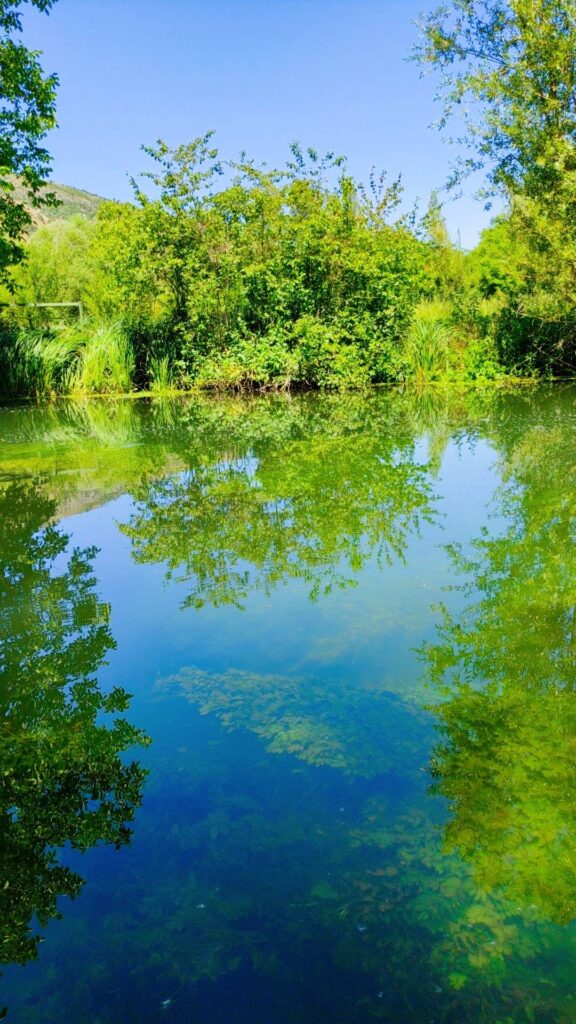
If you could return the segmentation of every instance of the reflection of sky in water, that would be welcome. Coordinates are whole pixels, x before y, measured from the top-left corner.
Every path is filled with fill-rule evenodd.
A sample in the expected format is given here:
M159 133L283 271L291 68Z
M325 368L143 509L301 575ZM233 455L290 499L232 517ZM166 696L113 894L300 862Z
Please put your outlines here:
M88 881L78 901L62 905L63 920L49 924L37 963L5 971L6 997L15 1021L129 1022L148 1019L205 1024L359 1024L365 1021L531 1021L533 994L522 994L535 970L521 966L540 950L532 922L511 920L501 898L475 892L468 867L455 855L441 853L442 800L428 795L428 762L435 734L431 714L423 708L431 699L415 649L434 638L440 599L457 616L464 600L460 592L444 590L457 580L445 544L468 546L486 528L489 536L502 536L508 525L492 498L499 479L497 444L459 435L448 444L430 481L437 517L408 534L403 556L382 565L370 554L351 585L309 601L310 581L283 577L269 591L251 590L242 607L181 608L189 584L165 581L165 566L133 562L130 541L117 526L130 520L135 507L127 495L62 522L74 545L98 545L95 568L100 596L111 605L111 629L117 643L100 675L103 684L121 683L134 696L129 719L152 735L153 744L141 757L151 771L131 847L118 854L104 848L66 856ZM571 965L571 946L554 939L557 961ZM538 1019L551 1024L558 1010L543 1002ZM428 444L418 441L413 463L427 463ZM259 472L256 459L243 459L250 478ZM548 975L544 953L536 961L536 974ZM339 749L352 770L337 768ZM400 464L409 457L397 452L391 462ZM506 958L515 964L506 981ZM468 964L477 956L476 976Z
M493 474L495 455L489 444L477 444L472 452L448 446L439 477L432 481L432 492L439 497L437 524L422 524L421 536L409 536L403 565L396 557L383 572L372 560L364 567L353 588L335 591L314 603L308 602L309 584L301 580L281 580L270 598L258 592L250 594L243 610L228 607L179 610L186 593L186 584L164 584L164 568L160 565L135 565L130 556L130 542L116 527L129 519L133 503L125 496L100 509L65 520L74 544L83 546L96 542L101 550L94 564L101 594L112 604L112 629L119 648L111 654L108 675L121 677L136 696L159 674L167 674L188 663L221 671L229 667L256 668L270 672L316 670L316 666L331 665L345 655L352 660L355 674L374 672L378 681L384 672L405 674L413 660L410 648L420 642L436 620L430 605L442 597L441 591L451 580L451 569L442 544L463 543L480 533L496 480ZM502 522L490 522L490 529L498 529ZM422 448L415 462L422 461ZM386 665L381 661L385 646Z

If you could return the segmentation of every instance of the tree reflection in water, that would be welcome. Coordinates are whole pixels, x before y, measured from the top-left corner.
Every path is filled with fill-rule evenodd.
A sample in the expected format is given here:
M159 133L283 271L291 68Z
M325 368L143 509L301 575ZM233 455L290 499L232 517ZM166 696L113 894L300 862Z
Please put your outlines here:
M104 694L94 677L114 643L109 624L109 606L98 599L92 565L96 548L68 551L68 536L51 522L55 504L43 494L41 482L13 482L0 493L0 704L0 962L25 962L35 956L40 938L34 920L42 927L58 915L59 896L76 897L83 879L60 862L59 851L65 844L82 851L102 842L119 847L130 841L130 824L140 800L145 773L136 761L123 762L121 754L135 744L147 743L146 737L122 716L129 704L129 695L119 687Z
M477 881L502 892L525 908L532 907L543 917L564 925L576 917L576 616L576 466L571 429L559 428L530 430L514 448L508 481L498 496L510 524L502 537L478 539L469 558L456 548L452 553L456 567L466 575L467 608L456 618L445 612L440 641L426 650L433 679L445 696L437 711L442 738L432 758L436 791L449 799L452 816L446 830L446 844L472 864Z

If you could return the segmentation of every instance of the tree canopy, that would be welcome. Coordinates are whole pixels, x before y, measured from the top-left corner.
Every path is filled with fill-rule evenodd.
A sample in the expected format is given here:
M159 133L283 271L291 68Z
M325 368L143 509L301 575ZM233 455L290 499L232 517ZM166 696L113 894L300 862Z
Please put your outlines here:
M452 0L433 11L423 22L423 39L415 54L423 69L432 68L440 74L438 96L444 106L440 126L455 125L455 140L468 145L468 154L457 161L454 182L468 171L483 171L488 195L502 194L509 204L517 247L528 241L532 251L532 265L527 271L527 289L534 297L528 311L547 322L572 312L576 272L576 5L574 0Z
M48 12L57 0L0 0L0 275L10 265L23 257L22 236L32 222L28 207L52 201L51 195L40 191L47 179L51 164L49 153L42 144L47 133L55 124L55 98L58 81L55 74L45 74L40 63L40 54L27 48L17 37L22 29L23 3L29 3L42 12ZM28 202L28 206L15 195L16 178L24 187Z

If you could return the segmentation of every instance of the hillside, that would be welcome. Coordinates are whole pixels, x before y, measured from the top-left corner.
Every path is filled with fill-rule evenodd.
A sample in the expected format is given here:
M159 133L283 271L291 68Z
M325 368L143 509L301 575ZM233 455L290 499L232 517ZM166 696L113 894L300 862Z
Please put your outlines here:
M89 219L94 218L101 203L105 201L103 197L69 186L52 182L46 187L46 192L51 192L56 195L61 204L56 207L46 206L35 208L30 206L26 191L22 185L15 183L15 198L26 205L30 212L35 226L40 226L56 220L63 220L79 214Z

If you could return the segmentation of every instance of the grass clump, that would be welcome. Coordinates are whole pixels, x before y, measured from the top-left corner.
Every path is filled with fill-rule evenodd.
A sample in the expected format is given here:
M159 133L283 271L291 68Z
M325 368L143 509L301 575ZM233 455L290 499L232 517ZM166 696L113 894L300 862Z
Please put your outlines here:
M440 303L423 304L416 309L405 339L404 354L407 376L417 384L421 384L440 380L448 375L451 354L452 334L450 327L444 317L440 318L438 309L431 309L430 306L438 307Z
M149 390L156 395L160 395L169 393L175 390L176 386L173 367L169 355L165 355L161 357L154 358L150 361L149 374Z
M83 342L80 348L77 362L69 376L67 389L73 393L90 394L118 393L131 391L133 385L135 362L133 350L128 335L120 323L104 326L99 326L87 333L83 332Z
M5 398L11 398L16 395L23 397L44 397L63 392L66 388L66 379L76 358L77 340L64 334L31 329L14 331L9 329L0 334L0 395Z

